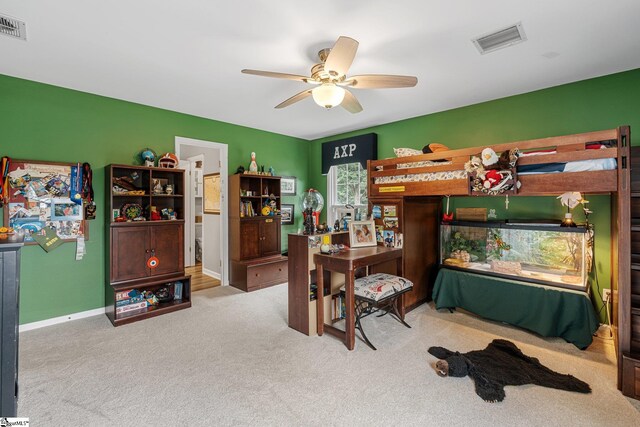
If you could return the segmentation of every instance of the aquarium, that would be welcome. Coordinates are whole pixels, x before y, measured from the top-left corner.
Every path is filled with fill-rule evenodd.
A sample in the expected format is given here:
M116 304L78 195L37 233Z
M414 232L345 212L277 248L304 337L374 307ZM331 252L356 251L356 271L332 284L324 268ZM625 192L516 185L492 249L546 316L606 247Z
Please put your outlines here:
M588 275L591 268L593 233L585 227L563 227L559 225L544 223L467 222L442 223L440 238L440 260L442 265L455 268L560 287L587 291Z

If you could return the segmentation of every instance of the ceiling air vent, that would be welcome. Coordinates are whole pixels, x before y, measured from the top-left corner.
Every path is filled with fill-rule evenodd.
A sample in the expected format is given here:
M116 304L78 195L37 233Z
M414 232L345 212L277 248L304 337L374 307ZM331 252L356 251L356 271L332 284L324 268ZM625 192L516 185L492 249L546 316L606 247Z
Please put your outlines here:
M26 25L25 23L14 18L9 17L4 15L0 15L0 35L8 36L20 39L26 41Z
M527 40L521 23L516 24L482 36L472 40L472 41L481 54L485 54L499 49L517 44Z

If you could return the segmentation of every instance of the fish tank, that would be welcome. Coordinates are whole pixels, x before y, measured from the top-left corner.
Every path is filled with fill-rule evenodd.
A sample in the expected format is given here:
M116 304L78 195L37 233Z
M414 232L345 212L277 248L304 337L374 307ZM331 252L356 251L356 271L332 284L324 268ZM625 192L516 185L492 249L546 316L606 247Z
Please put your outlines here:
M451 268L576 290L587 291L589 274L593 257L593 232L586 227L562 227L558 224L542 223L476 222L450 222L441 224L440 243L440 261L441 265Z

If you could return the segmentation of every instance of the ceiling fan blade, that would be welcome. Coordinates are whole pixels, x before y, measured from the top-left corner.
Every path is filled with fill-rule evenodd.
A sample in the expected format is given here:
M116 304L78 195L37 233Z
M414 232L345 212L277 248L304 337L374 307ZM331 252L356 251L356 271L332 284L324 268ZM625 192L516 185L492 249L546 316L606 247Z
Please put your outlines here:
M304 76L282 73L265 71L248 69L241 70L242 73L268 77L286 79L300 81L307 83L308 82L313 82L313 78Z
M350 77L339 85L344 85L359 89L386 88L393 88L414 87L417 83L417 77L413 76L383 75L361 75Z
M279 109L284 108L288 106L304 99L312 95L312 89L308 89L297 94L284 101L274 108Z
M348 37L342 36L339 37L326 59L324 66L324 70L335 76L341 76L347 74L348 71L353 61L358 48L359 43L355 40Z
M347 90L345 90L345 97L340 105L344 108L351 113L357 113L362 112L363 108L359 102L353 94Z

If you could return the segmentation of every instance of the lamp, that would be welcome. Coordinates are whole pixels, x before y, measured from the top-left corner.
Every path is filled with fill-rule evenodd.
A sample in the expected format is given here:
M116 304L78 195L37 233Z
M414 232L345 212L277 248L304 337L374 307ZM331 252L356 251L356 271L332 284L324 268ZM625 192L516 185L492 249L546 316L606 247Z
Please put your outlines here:
M324 83L312 90L312 96L315 102L320 106L329 109L338 105L343 101L345 94L345 90L341 87L337 86L333 83Z
M557 197L561 200L562 205L567 207L567 212L562 222L561 223L561 227L577 227L577 224L573 220L571 210L579 204L586 202L582 197L581 193L577 192L567 192Z

